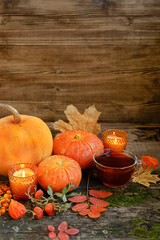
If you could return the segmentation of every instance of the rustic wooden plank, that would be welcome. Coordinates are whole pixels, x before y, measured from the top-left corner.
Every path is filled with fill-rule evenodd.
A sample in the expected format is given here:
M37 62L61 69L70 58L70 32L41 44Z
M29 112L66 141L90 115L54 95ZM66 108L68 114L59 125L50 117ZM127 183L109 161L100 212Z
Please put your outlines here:
M54 73L52 74L45 73L41 75L39 72L36 76L33 74L25 74L25 77L22 73L18 73L2 75L1 78L0 101L17 101L21 98L21 101L30 101L49 102L56 101L61 103L63 98L64 105L72 102L77 104L82 103L82 89L83 91L83 102L87 104L96 102L97 104L102 105L101 109L102 111L103 104L111 104L119 106L133 106L137 104L137 110L139 105L152 105L158 108L160 98L159 91L159 81L157 81L157 85L155 85L156 80L154 75L151 74L150 81L146 76L146 81L144 85L140 80L140 76L137 76L137 74L125 73L126 77L123 81L123 74L115 72L112 76L108 76L107 80L102 73L96 73L96 72L86 78L85 78L84 74L79 73L79 77L76 78L76 73L70 74L65 74L65 77L63 77L63 73L59 74ZM70 75L70 82L67 81L67 79ZM119 81L116 80L119 75ZM135 115L132 112L131 115ZM48 80L46 83L46 78ZM149 89L151 90L149 94ZM137 80L137 83L134 81Z
M46 18L42 20L46 23L41 25L42 19L38 18L39 22L34 23L34 18L32 17L25 16L25 20L21 15L15 22L15 17L5 16L1 18L2 25L0 35L0 45L63 45L61 46L70 45L93 45L110 44L108 45L117 44L115 45L124 44L143 44L149 45L154 43L159 45L159 28L154 26L156 21L157 27L159 24L159 18L155 21L148 19L147 18L145 23L138 18L138 21L132 19L133 23L134 21L139 23L137 24L130 24L128 18L122 19L122 20L118 18L113 20L108 17L104 17L98 21L99 17L94 15L86 19L78 19L77 24L72 25L75 21L75 19L70 19L71 24L59 23L59 20L56 19L56 23L47 21ZM12 23L8 25L8 21ZM148 27L148 21L150 22ZM37 28L38 23L39 25Z
M116 120L120 120L122 122L130 122L135 123L138 121L141 123L157 123L159 122L156 116L153 116L156 112L159 117L159 106L150 104L146 105L141 104L137 106L137 104L127 105L123 105L111 104L97 104L99 103L95 104L96 108L100 111L104 111L104 109L107 109L99 119L104 121L106 119L107 122L111 122L113 123L118 121ZM45 121L56 121L60 118L66 120L64 114L64 110L65 110L68 104L72 104L73 104L78 108L81 113L83 113L85 108L86 106L86 108L93 104L93 100L92 102L88 101L87 103L76 103L73 101L66 104L63 103L63 98L61 102L61 103L58 101L53 99L53 101L51 102L39 102L33 101L29 102L23 101L1 101L1 103L4 103L9 104L18 109L21 114L31 115L39 117ZM3 117L7 115L9 113L3 112L1 110L1 117ZM151 113L152 115L152 120L150 117ZM130 114L133 112L135 114ZM76 98L76 93L75 96Z
M114 0L88 0L84 1L80 0L61 0L57 1L47 0L45 2L42 0L31 0L26 2L21 0L16 1L12 0L0 0L0 13L4 14L33 15L50 14L61 15L59 14L68 15L79 15L84 14L82 15L94 13L96 11L103 12L108 15L125 15L123 14L130 15L149 15L153 13L153 10L155 15L159 15L160 5L159 1L155 0L154 1L150 0L144 0L146 1L141 0L137 2L137 0L122 0L118 1Z
M46 82L51 82L55 76L55 74L58 79L61 75L65 79L69 80L69 78L76 81L75 77L78 79L83 76L83 81L87 81L87 78L92 77L97 74L101 74L102 79L101 84L104 84L107 79L109 80L109 84L112 84L112 80L117 79L115 74L118 74L120 79L117 83L127 81L129 74L134 74L133 78L135 79L135 87L140 84L145 85L145 81L148 85L151 78L155 78L155 85L153 88L159 87L159 78L158 78L160 69L159 65L160 59L160 48L153 44L149 46L145 45L129 45L123 46L119 45L119 47L115 46L102 45L97 47L93 46L62 46L64 47L51 46L0 46L0 53L1 79L4 80L17 73L23 73L22 80L27 76L23 83L20 82L20 77L17 81L22 84L28 85L24 82L27 78L30 84L34 76L35 81L41 77L43 82L47 74L50 74ZM93 82L89 82L90 86ZM37 74L40 74L37 78ZM32 79L29 78L30 75ZM55 77L54 81L56 81ZM70 85L72 85L71 81Z
M130 18L126 15L122 15L117 16L113 15L109 16L105 14L95 12L89 15L80 15L76 16L72 15L66 17L66 15L57 16L53 14L49 15L43 14L45 15L9 15L1 14L0 16L1 28L0 28L3 32L8 31L17 31L15 30L24 31L28 31L32 32L37 31L37 32L42 30L48 33L48 31L62 31L66 30L66 32L78 30L78 31L88 31L92 30L97 31L104 31L115 30L128 31L132 29L132 31L141 30L145 31L149 30L153 31L154 30L160 30L160 24L159 26L160 21L159 16L154 15L146 16L141 15L131 16ZM45 37L47 36L42 36Z
M116 44L139 44L143 43L148 45L153 43L159 44L159 18L151 15L150 17L142 17L138 16L130 18L128 16L122 17L123 16L116 17L112 16L112 17L107 16L103 13L98 15L92 14L94 15L82 16L78 17L72 16L68 17L64 17L46 16L47 15L41 16L10 16L2 15L0 19L1 23L0 42L1 45L67 45L86 45L109 44L109 45Z

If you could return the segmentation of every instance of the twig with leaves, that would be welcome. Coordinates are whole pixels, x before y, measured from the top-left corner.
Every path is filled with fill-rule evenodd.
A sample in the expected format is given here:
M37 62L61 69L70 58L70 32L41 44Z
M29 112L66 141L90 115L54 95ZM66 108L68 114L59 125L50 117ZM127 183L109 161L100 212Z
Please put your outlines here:
M63 192L61 193L57 192L53 193L53 191L51 187L49 185L47 191L48 197L43 196L42 195L40 199L35 198L34 194L30 194L30 188L28 189L28 193L26 194L31 201L31 202L37 206L41 207L43 209L49 203L54 203L55 205L55 209L56 213L63 212L67 211L71 206L72 205L71 202L68 202L68 198L71 197L80 195L82 193L70 192L69 193L70 189L73 189L73 185L71 183L61 191Z

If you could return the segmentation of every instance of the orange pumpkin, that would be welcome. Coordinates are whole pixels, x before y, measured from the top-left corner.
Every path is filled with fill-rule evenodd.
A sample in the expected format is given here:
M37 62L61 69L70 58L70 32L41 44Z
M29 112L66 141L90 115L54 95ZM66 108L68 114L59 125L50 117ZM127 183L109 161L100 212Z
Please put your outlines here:
M54 139L53 142L53 153L57 155L64 155L72 158L77 161L80 165L82 169L86 169L90 168L93 164L93 155L95 152L104 148L102 141L94 134L90 133L86 131L78 130L72 130L70 131L66 131L57 135Z
M37 165L45 158L52 154L53 142L52 136L50 131L47 125L39 118L31 116L24 115L20 115L15 109L8 105L0 104L0 107L4 108L12 112L13 116L4 117L0 119L0 175L7 175L9 168L13 165L17 163L31 163Z
M58 155L54 155L49 157L45 159L39 164L38 169L38 182L43 189L47 190L48 186L52 187L54 193L55 192L61 192L63 188L67 186L70 183L77 186L79 185L82 177L81 170L81 169L78 163L74 160L70 158L63 156Z

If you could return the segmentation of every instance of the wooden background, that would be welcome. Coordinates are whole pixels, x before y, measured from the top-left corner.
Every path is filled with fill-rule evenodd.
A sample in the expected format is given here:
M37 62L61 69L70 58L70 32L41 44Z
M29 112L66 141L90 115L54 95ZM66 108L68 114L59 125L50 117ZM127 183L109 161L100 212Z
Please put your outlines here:
M149 123L159 123L160 117L160 6L160 0L44 0L0 0L0 102L9 104L18 109L20 113L34 115L40 117L46 121L55 121L61 118L65 118L63 112L67 105L72 104L76 105L82 113L86 107L95 104L96 108L102 112L100 120L104 122L123 122L148 124ZM0 117L4 116L9 113L0 111Z

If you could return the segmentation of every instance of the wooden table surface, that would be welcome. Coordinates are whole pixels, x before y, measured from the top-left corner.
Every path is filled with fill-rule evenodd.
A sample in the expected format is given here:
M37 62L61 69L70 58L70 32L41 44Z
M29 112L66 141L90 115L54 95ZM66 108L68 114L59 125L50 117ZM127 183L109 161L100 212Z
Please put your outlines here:
M108 211L102 213L100 218L96 219L91 219L87 217L83 217L69 209L66 213L51 217L45 216L40 220L33 220L27 221L27 216L23 216L24 223L21 227L22 221L20 220L15 220L11 219L8 213L0 217L0 239L5 240L32 239L36 240L45 239L49 239L48 234L47 225L54 225L56 229L62 221L67 221L70 226L78 228L80 231L78 235L72 236L69 239L96 239L94 240L103 239L111 239L116 240L123 239L127 240L138 239L142 239L141 237L146 236L148 240L160 239L160 226L159 224L160 220L159 211L160 205L159 200L160 196L158 195L160 186L159 184L153 184L148 188L136 183L129 183L124 187L115 190L104 186L96 177L97 176L91 174L90 183L89 188L105 190L114 192L112 199L108 200L111 204L108 208ZM143 155L148 155L160 159L160 126L156 125L142 126L127 124L102 124L102 131L109 128L117 128L127 130L129 137L127 146L127 150L134 152L139 158ZM82 181L77 191L86 194L86 186L88 173L87 171L83 173ZM9 181L1 175L0 179L0 183ZM28 208L30 205L29 200L25 204ZM131 205L127 206L130 202ZM49 125L51 128L51 123Z

